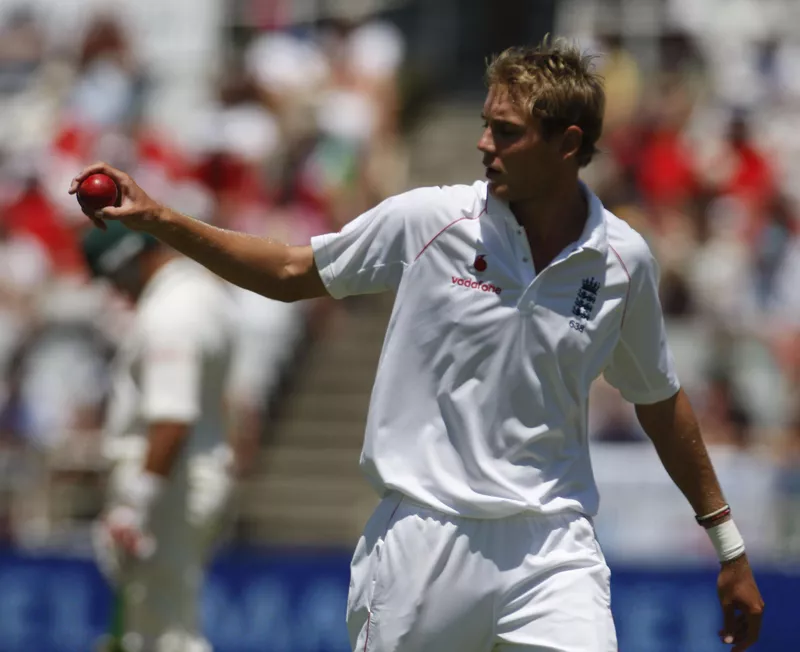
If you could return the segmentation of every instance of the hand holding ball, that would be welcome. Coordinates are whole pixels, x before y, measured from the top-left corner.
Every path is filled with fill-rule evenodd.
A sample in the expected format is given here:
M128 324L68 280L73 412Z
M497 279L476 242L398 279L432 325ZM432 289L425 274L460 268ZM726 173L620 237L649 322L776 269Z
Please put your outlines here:
M107 207L117 205L120 197L119 188L113 179L108 175L101 173L97 173L89 176L81 182L78 187L76 195L79 202L84 211L94 212Z
M122 222L129 229L147 232L160 221L165 210L163 206L148 196L129 175L104 163L100 162L89 166L72 179L68 193L76 196L83 212L98 229L105 230L107 220Z

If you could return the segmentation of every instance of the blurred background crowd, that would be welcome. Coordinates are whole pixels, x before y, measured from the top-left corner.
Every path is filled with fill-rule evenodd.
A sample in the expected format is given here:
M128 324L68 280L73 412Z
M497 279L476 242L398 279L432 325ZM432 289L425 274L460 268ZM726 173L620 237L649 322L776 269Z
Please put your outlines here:
M481 1L163 0L159 3L0 0L0 537L15 546L80 545L101 501L103 465L97 454L108 390L108 364L130 316L130 306L87 275L78 247L85 220L66 190L72 175L98 158L129 171L156 199L213 224L296 243L339 227L383 198L414 185L470 182L482 175L478 153L483 59L509 45L534 42L548 32L573 38L598 57L609 98L601 154L584 175L607 206L645 235L661 265L663 304L682 382L692 398L734 508L747 513L742 529L763 556L800 556L800 241L798 227L800 140L793 126L800 115L800 8L788 0L601 0ZM373 500L356 469L365 406L389 303L382 298L285 306L238 290L242 337L230 389L243 494L234 539L250 543L353 543ZM644 515L670 502L681 533L692 527L686 505L657 469L630 407L599 380L592 401L591 429L612 554L650 550L647 535L624 528L638 504ZM693 529L678 555L702 549Z

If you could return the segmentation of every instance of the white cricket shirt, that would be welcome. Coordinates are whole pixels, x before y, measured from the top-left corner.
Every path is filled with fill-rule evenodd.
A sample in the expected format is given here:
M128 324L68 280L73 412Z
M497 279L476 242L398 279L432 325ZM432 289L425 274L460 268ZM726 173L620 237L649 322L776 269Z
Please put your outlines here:
M205 453L226 444L226 427L223 404L236 331L234 321L236 306L226 285L209 271L186 258L175 258L160 268L150 280L138 301L131 331L118 350L112 372L112 393L106 427L106 454L112 458L138 453L145 447L148 424L161 421L192 424L192 433L182 454Z
M587 427L589 385L602 373L632 403L653 403L674 395L679 387L667 341L657 290L657 266L643 238L602 206L598 198L585 188L591 210L582 236L537 275L526 236L507 205L488 194L485 181L469 186L422 188L388 199L344 227L340 233L314 237L311 242L321 277L332 297L391 290L397 293L373 388L360 466L380 495L394 489L423 504L448 513L471 517L502 517L525 511L550 513L568 509L595 515L599 501L590 461Z

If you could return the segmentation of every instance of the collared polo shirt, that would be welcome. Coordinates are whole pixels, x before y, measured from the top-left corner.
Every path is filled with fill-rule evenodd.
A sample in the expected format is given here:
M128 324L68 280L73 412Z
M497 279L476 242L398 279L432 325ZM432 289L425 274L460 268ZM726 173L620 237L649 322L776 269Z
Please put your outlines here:
M631 402L645 404L668 399L679 389L657 292L657 266L642 236L608 211L591 191L584 187L590 209L584 232L544 269L535 271L526 234L506 204L489 195L485 181L470 185L418 189L390 198L351 222L338 233L314 237L311 242L320 276L333 298L390 290L397 293L372 392L360 467L380 495L394 489L421 503L450 514L480 518L497 518L524 512L553 513L573 509L593 516L599 501L590 461L587 428L588 396L591 383L601 374Z
M112 367L112 388L105 432L105 454L112 459L141 453L146 445L149 425L158 422L178 422L192 425L191 436L182 450L183 455L209 452L225 445L227 428L223 403L236 333L234 321L236 307L226 285L207 270L190 260L182 257L173 259L160 268L150 280L138 300L130 331L121 343Z

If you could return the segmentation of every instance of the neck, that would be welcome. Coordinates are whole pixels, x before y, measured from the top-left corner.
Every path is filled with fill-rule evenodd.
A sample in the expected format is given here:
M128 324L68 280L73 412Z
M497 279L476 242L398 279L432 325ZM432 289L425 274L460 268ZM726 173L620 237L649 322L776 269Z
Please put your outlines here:
M543 197L511 203L509 207L520 225L524 227L531 241L559 251L579 237L584 227L589 211L587 200L576 178L572 178L548 189L548 194Z

